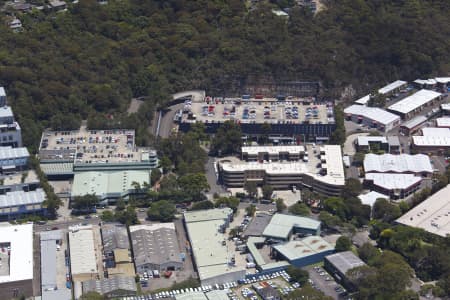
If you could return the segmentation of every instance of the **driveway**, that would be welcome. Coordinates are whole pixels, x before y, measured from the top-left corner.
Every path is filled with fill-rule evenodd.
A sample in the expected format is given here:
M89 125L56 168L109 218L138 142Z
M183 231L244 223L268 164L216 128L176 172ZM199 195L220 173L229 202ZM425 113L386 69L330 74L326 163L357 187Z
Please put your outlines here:
M322 276L312 267L314 266L312 266L305 267L309 274L310 279L311 279L316 287L321 290L324 294L333 298L334 299L339 299L339 296L335 289L338 286L340 286L334 279L331 275L326 272L321 266L320 271L325 273L327 273L323 276ZM328 276L330 280L325 280Z
M343 147L343 153L352 156L356 153L354 142L357 138L359 136L366 136L370 133L362 132L360 133L358 133L352 134L347 137Z

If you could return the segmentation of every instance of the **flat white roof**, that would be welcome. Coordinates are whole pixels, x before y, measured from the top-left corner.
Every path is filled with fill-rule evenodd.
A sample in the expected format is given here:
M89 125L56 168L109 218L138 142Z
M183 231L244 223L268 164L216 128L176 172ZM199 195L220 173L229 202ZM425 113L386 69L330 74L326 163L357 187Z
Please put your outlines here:
M13 113L11 107L9 106L2 106L4 107L0 107L0 118L11 117L13 117Z
M445 84L450 82L450 77L436 77L435 79L438 83L442 83Z
M417 146L434 147L450 147L450 128L435 128L427 127L422 129L422 136L412 136L412 143Z
M376 200L380 198L387 199L387 201L390 197L386 195L379 193L375 191L371 191L370 193L364 194L359 195L358 197L363 205L368 205L372 208L376 201Z
M4 87L0 87L0 97L5 97L6 95L6 93Z
M407 81L397 80L379 89L378 92L381 94L386 94L398 88L402 87L402 86L407 84Z
M450 233L450 197L448 196L450 193L450 184L444 188L437 192L396 220L399 223L409 226L421 228L427 231L444 237Z
M357 140L358 145L363 146L368 146L369 144L369 142L377 142L386 143L388 142L386 137L382 136L359 136L358 135Z
M0 223L0 243L10 243L11 250L10 251L10 273L6 276L0 276L0 283L11 282L32 279L33 277L33 224L17 225L12 225L6 222L4 223Z
M97 273L97 269L96 256L94 242L94 236L91 225L84 227L79 227L75 230L69 231L70 259L71 263L71 271L73 275L80 274L93 273Z
M450 135L450 129L448 128L442 128L430 127L426 127L421 130L424 137L425 136L432 137L430 136L439 137L449 137Z
M400 120L400 117L392 113L386 111L380 108L374 107L370 107L359 105L351 105L344 110L344 114L358 115L377 122L384 125L387 125Z
M274 155L276 155L280 153L290 153L297 154L305 151L305 147L304 146L294 145L290 145L286 146L244 146L240 149L242 153L246 153L250 155L256 155L259 153L266 153Z
M421 182L422 178L411 174L403 174L381 173L368 173L364 176L366 180L372 180L375 185L389 190L400 189L405 189L413 185Z
M405 122L400 126L403 127L410 129L414 128L419 125L427 121L428 120L427 117L420 115L418 116L417 116L412 119Z
M28 157L30 156L28 151L26 147L12 148L11 146L8 146L4 147L0 147L0 160L5 160L9 159L22 158Z
M366 95L362 97L355 101L355 103L362 104L360 105L365 105L369 102L370 98L370 94L368 95Z
M450 103L445 103L441 104L441 109L444 110L450 110Z
M403 114L406 114L420 107L437 98L441 96L441 94L437 92L429 90L423 89L410 96L405 98L394 104L388 107L389 110L396 111Z
M421 79L417 79L413 82L415 83L423 85L433 85L437 83L438 82L434 79L427 79L425 80Z
M404 154L396 155L388 154L378 155L370 153L365 155L364 163L364 169L366 173L373 172L379 172L383 173L388 172L394 172L399 173L412 172L417 173L422 172L426 172L433 173L433 168L431 165L430 160L428 156L423 154L412 155Z
M440 118L437 118L436 121L437 127L450 127L450 117L444 117Z
M134 232L140 230L147 230L152 231L164 228L168 229L172 229L175 230L175 226L174 223L155 223L153 224L148 224L134 225L129 227L130 232Z

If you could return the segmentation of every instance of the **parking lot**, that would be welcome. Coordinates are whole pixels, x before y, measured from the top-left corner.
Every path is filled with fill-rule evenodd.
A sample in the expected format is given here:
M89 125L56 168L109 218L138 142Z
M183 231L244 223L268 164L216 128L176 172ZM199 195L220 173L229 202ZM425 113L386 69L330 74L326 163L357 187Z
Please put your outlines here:
M309 266L305 268L309 273L309 277L310 277L309 281L312 286L317 289L321 291L328 296L330 296L334 299L339 299L343 298L346 294L345 289L337 283L332 276L325 271L322 267L314 266Z

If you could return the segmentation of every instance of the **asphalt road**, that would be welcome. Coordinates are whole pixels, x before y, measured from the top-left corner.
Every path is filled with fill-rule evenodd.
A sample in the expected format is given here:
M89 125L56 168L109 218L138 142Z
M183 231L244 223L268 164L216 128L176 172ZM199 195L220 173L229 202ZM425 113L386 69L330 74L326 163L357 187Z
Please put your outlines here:
M43 225L39 225L35 223L34 227L34 231L37 232L45 231L50 230L55 227L59 229L66 229L71 226L73 226L79 224L85 223L93 225L97 224L102 221L98 218L92 218L90 219L82 219L66 220L62 220L48 221L47 224Z
M324 294L333 298L334 299L339 299L339 295L338 294L334 289L338 285L334 280L332 276L327 273L325 276L320 276L318 272L314 270L313 266L310 266L305 268L309 273L309 277L314 283ZM325 280L325 279L327 276L331 278L330 282ZM326 272L322 267L321 270L322 271Z
M217 194L227 193L226 189L221 185L218 183L217 178L216 172L214 167L215 159L214 157L208 157L208 160L205 166L206 174L207 181L210 187L209 194L210 194L219 193Z

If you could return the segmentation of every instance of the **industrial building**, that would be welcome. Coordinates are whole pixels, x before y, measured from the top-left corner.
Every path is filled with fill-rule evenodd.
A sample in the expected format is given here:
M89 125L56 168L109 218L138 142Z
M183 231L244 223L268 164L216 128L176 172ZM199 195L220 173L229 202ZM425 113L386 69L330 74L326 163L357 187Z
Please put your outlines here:
M323 145L319 150L320 160L316 163L304 156L302 161L256 162L237 161L232 158L228 159L224 159L218 163L219 175L219 179L228 187L243 187L246 181L251 181L255 182L259 185L269 184L275 189L286 189L303 186L325 195L334 196L339 195L345 183L345 176L342 158L341 148L337 145Z
M227 207L223 209L218 209L186 212L184 215L184 220L194 259L194 264L198 272L200 281L202 285L207 285L222 284L226 282L232 282L245 278L246 269L236 266L233 260L234 256L234 252L228 250L226 243L227 238L224 234L226 228L232 218L233 211Z
M33 296L33 268L34 264L33 257L33 224L17 225L12 225L8 223L0 223L0 256L1 260L0 269L0 299L8 299L17 298L23 295L28 298Z
M27 148L23 147L17 148L13 148L10 146L4 146L0 148L0 169L3 174L7 173L26 169L28 166L28 161L30 155Z
M397 80L383 87L378 90L378 93L382 95L388 96L394 93L398 92L403 88L407 86L407 81ZM367 95L355 101L356 104L365 105L367 105L370 99L371 95Z
M22 147L22 143L21 128L15 120L11 107L5 105L5 106L0 107L0 146Z
M39 153L41 168L46 175L53 180L73 178L74 173L88 171L125 171L139 170L148 171L157 167L159 163L156 151L151 149L135 147L135 131L126 129L102 130L90 130L82 126L79 130L67 131L47 131L43 132L40 144Z
M41 267L41 282L42 300L71 300L72 298L71 289L69 289L65 286L58 286L57 281L57 269L58 271L57 262L57 246L62 244L63 238L63 234L61 230L53 230L51 231L44 231L40 233L41 261L40 265Z
M142 274L149 271L156 270L160 271L171 270L179 270L183 268L183 255L178 244L178 242L174 223L160 223L158 224L129 226L133 250L136 272Z
M142 187L150 183L150 170L121 170L119 171L87 171L75 173L72 186L71 197L72 199L78 196L83 196L89 194L98 196L102 202L113 203L119 198L126 200L132 195L142 194L144 192L140 189L136 189L136 183Z
M264 248L271 247L266 244L266 237L256 237L252 236L247 239L246 246L253 261L258 269L260 273L268 273L277 272L286 269L290 264L286 261L277 261L270 257L270 253L271 249L268 251ZM262 252L269 252L269 255L263 255Z
M15 219L25 215L45 215L47 211L44 205L44 201L46 200L46 195L42 188L38 188L33 191L26 191L20 190L8 192L0 196L0 219L7 220Z
M335 252L334 247L319 236L310 236L299 240L294 240L279 244L274 245L272 248L272 255L278 258L281 258L288 261L292 265L298 267L302 267L320 262L324 259L324 257L331 254Z
M396 103L395 103L388 107L388 110L399 115L404 119L407 119L411 117L421 111L426 107L435 105L441 98L442 95L440 93L430 90L422 89L414 94L403 99Z
M98 278L98 273L97 258L93 230L91 224L86 226L77 226L69 227L69 242L70 264L72 277L72 281L75 283Z
M357 151L363 152L378 151L383 151L387 153L396 154L400 154L400 142L398 136L386 136L388 137L380 136L358 136L356 140L356 147Z
M357 267L361 267L366 265L363 261L352 252L350 251L342 252L326 256L324 260L324 268L333 275L334 278L346 288L350 291L355 291L357 287L355 285L348 277L346 274L350 270Z
M117 276L115 277L102 279L100 280L90 280L82 282L82 293L85 294L91 292L96 292L104 296L108 299L116 299L122 297L126 297L135 296L137 293L137 286L134 277L126 276Z
M240 127L244 135L255 136L267 134L267 126L270 126L270 138L276 143L286 137L292 142L300 138L304 141L319 142L327 141L336 127L334 116L334 108L332 103L322 104L311 104L308 99L290 97L281 99L256 97L251 99L249 95L245 95L241 98L215 98L207 97L200 101L187 101L183 110L184 113L180 114L178 119L179 125L179 129L184 132L188 131L193 123L200 122L205 125L207 133L215 133L220 126L225 122L230 120L237 123Z
M370 128L377 129L383 132L387 132L399 125L401 121L400 117L392 113L386 111L380 108L374 107L369 107L361 105L352 105L344 109L345 118L359 124L362 124Z
M306 234L319 235L321 227L321 222L310 218L298 216L277 213L273 215L272 219L263 232L263 236L274 240L283 241L288 241L292 234Z
M301 159L305 153L305 147L296 145L286 145L284 146L245 146L241 148L242 160L247 161L264 161L262 160L271 161L297 161Z
M365 173L408 173L413 174L424 177L429 177L433 172L433 168L431 164L430 160L428 156L423 154L412 155L406 154L395 155L389 154L378 155L369 153L365 155L363 164Z
M420 136L413 136L411 145L412 149L418 152L425 153L436 153L443 154L446 150L450 149L450 128L434 128L429 127L421 129L422 135Z
M436 118L436 127L443 128L450 128L450 117L444 117L440 118Z
M6 105L7 103L7 99L6 92L4 88L5 87L0 87L0 107L2 107Z
M427 122L428 118L425 116L419 115L403 123L400 127L400 132L406 135L408 135L412 134L418 130L421 126Z
M264 230L270 222L271 218L272 220L272 215L268 213L264 212L259 212L261 213L256 213L249 224L241 235L245 238L252 236L262 236Z
M428 232L444 237L448 236L450 233L450 210L450 184L444 188L435 193L400 217L396 222L404 225L423 229Z
M437 88L437 89L442 91L443 92L447 92L450 87L449 82L450 84L450 77L437 77L435 78L423 80L422 79L418 79L413 82L416 87L421 88Z
M413 194L421 188L422 178L421 176L416 176L413 174L382 173L381 173L365 173L364 186L372 190L388 196L393 200L403 199Z
M103 224L101 228L101 232L105 267L107 268L108 276L129 276L134 277L135 275L134 265L132 261L131 253L131 249L129 241L128 232L126 226L122 224Z

